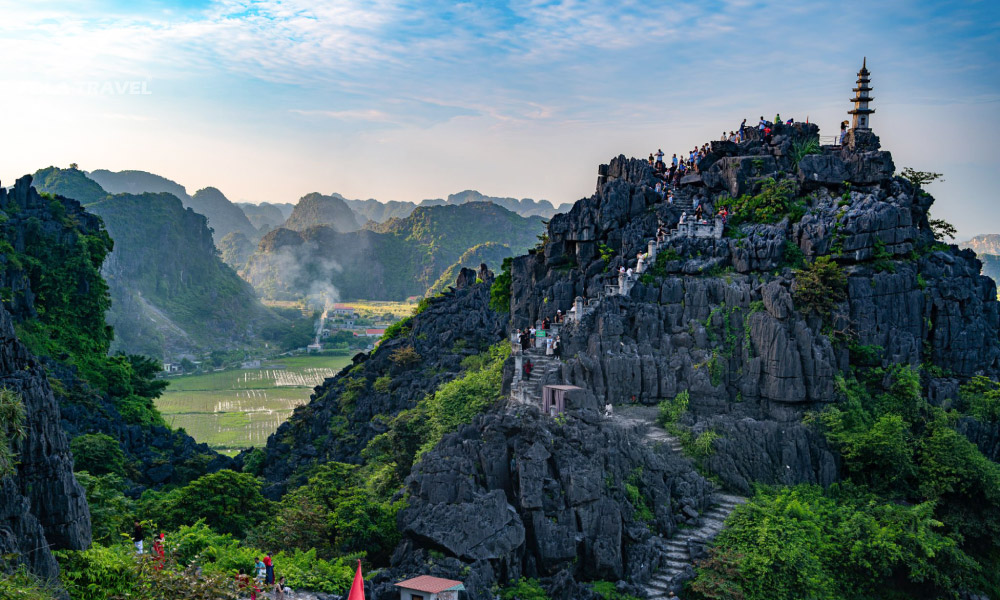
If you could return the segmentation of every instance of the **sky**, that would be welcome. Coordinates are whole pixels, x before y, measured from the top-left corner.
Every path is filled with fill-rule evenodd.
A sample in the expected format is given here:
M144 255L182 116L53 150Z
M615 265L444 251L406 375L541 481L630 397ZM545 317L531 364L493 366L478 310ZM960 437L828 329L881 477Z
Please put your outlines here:
M507 2L236 0L0 0L0 183L47 166L146 170L174 179L189 189L217 186L233 201L293 202L308 192L341 193L347 197L418 201L472 188L493 196L544 198L558 205L593 194L598 166L619 154L644 157L657 149L680 153L762 115L811 120L830 136L847 116L857 71L866 55L874 89L872 126L898 166L944 173L945 179L927 188L938 200L931 212L957 225L961 237L1000 231L995 190L1000 161L1000 8L998 1L834 1L758 2L750 0L636 1L519 0Z

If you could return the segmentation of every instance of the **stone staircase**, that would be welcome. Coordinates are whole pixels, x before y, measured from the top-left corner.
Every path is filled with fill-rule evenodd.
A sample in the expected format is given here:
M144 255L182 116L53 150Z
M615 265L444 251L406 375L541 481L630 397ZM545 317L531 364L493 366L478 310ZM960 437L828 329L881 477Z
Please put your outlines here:
M694 528L683 529L663 544L666 549L663 565L645 586L645 592L647 600L668 600L670 591L675 590L680 586L675 585L675 579L685 571L689 566L693 567L694 560L691 554L691 547L701 547L710 543L723 528L725 519L739 505L747 501L744 497L726 494L717 493L712 497L715 501L712 507L700 515L700 525Z
M530 404L541 408L543 403L543 388L546 383L561 383L561 376L562 362L557 356L546 356L544 349L533 349L525 351L515 359L516 372L511 387L511 399L523 404ZM530 359L533 369L530 379L524 379L522 367L524 358Z
M700 514L693 511L686 513L689 518L697 518L697 526L680 530L671 538L662 540L661 547L665 549L663 565L645 586L647 600L667 600L671 591L677 591L676 579L689 567L693 567L695 558L691 554L691 548L699 548L709 544L722 529L726 518L737 506L747 500L740 496L716 492L712 497L713 502L709 509ZM682 454L683 448L679 440L654 422L658 410L654 407L628 407L609 417L621 426L642 435L643 443L651 447L665 446L675 453Z

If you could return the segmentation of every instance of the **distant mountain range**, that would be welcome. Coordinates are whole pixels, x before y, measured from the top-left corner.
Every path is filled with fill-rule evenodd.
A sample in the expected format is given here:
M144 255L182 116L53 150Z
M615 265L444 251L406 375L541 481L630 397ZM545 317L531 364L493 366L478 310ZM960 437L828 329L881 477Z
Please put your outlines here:
M165 358L211 349L239 346L252 341L265 329L283 326L284 320L260 304L253 289L219 258L205 217L182 205L182 201L171 193L110 194L79 169L49 169L39 170L36 187L39 191L69 196L71 192L97 202L85 202L85 210L100 216L114 242L114 250L103 264L102 273L109 284L112 302L107 321L115 328L114 350ZM203 190L202 201L211 202L214 192Z
M502 258L522 253L535 244L544 227L542 218L537 216L526 218L495 204L478 202L457 205L418 207L406 218L393 218L381 224L369 222L362 231L340 232L325 224L300 231L280 228L266 234L240 274L263 294L274 299L292 299L306 295L329 294L335 297L381 300L401 300L411 296L422 295L463 257L476 267L486 256L494 261L490 268L499 269ZM482 245L482 250L470 250Z
M301 232L313 227L322 226L328 226L339 232L358 231L361 227L354 213L344 200L338 196L327 196L317 193L310 193L299 200L295 205L293 211L281 227Z
M547 200L520 199L488 196L474 190L466 190L449 196L445 199L426 199L418 203L395 201L381 202L375 199L361 200L348 199L337 193L330 196L342 198L360 218L359 221L369 220L381 223L393 218L401 218L409 216L417 206L433 206L456 205L474 202L489 202L503 207L524 217L539 216L547 220L559 211Z
M982 273L987 276L991 277L995 282L1000 283L1000 234L982 234L974 237L964 242L957 244L962 248L970 248L975 251L983 264Z

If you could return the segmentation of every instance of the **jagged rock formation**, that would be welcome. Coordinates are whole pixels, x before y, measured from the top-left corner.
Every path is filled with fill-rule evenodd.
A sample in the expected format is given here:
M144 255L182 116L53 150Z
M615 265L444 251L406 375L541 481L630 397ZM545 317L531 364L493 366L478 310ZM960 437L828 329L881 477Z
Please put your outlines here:
M392 571L375 580L375 600L394 598L388 580L431 570L443 576L463 579L472 599L490 598L494 582L534 576L553 583L553 598L588 598L591 592L575 580L643 581L664 564L663 540L655 531L669 535L711 504L712 485L690 468L688 461L670 450L646 448L629 430L605 425L596 410L596 401L591 394L564 422L557 422L532 408L488 414L446 438L417 465L407 484L409 503L399 518L404 538L394 555ZM649 514L644 516L626 493L627 484L639 490ZM447 559L433 558L431 550L441 550Z
M338 232L349 232L359 230L360 226L353 212L341 198L333 196L326 196L314 192L300 198L289 217L281 226L286 229L301 232L314 227L327 226Z
M73 475L73 464L67 438L60 426L60 411L43 368L17 339L10 314L0 306L0 387L15 393L22 401L25 411L25 440L15 449L19 463L14 477L0 478L0 557L0 567L14 568L23 563L32 572L44 578L55 578L59 568L51 552L55 549L84 549L91 541L90 516L84 492Z
M331 195L344 199L362 222L367 220L382 223L394 218L406 218L419 206L425 207L434 206L457 205L473 202L486 202L493 203L525 217L537 216L548 219L558 211L548 200L535 200L528 198L518 199L506 197L496 197L485 195L475 190L466 190L455 194L451 194L445 199L426 199L418 203L394 201L382 202L374 199L360 200L348 199L337 193Z
M636 282L627 297L606 298L577 325L563 330L566 381L593 390L604 403L654 403L688 389L697 431L712 429L723 435L709 464L732 489L746 493L752 480L773 483L831 482L838 476L835 457L822 439L799 422L803 413L840 398L835 381L852 360L847 337L859 346L879 346L882 364L927 362L939 366L946 376L930 381L928 388L954 395L956 380L976 374L996 375L1000 366L1000 324L993 282L979 275L980 265L971 252L936 245L926 219L932 197L918 193L908 181L894 177L891 155L878 149L878 138L859 136L843 149L830 149L792 161L795 145L817 134L815 125L776 126L772 144L718 142L676 192L679 202L700 202L713 214L714 203L725 195L757 193L766 179L794 172L806 213L797 223L787 219L773 225L743 225L741 235L720 239L680 239L672 247L676 259L665 261L662 274ZM516 327L570 308L575 297L597 298L613 271L636 264L635 257L654 236L658 220L673 228L681 211L652 191L656 180L647 162L619 157L603 168L596 194L551 220L546 248L515 260L512 309ZM809 257L833 252L848 276L847 296L827 322L794 302L793 249ZM599 243L617 251L607 264L599 258Z
M490 278L484 282L446 292L443 297L430 299L427 308L410 320L402 335L382 342L374 352L355 356L352 364L317 388L309 404L296 410L268 441L265 465L262 472L270 484L267 493L272 496L280 495L289 484L295 485L311 465L333 460L352 463L360 462L360 452L373 437L385 431L385 424L376 416L388 417L415 406L418 401L461 372L461 359L480 352L504 337L504 322L501 316L488 307ZM412 348L419 357L419 364L404 364L393 360L394 353L403 348ZM374 380L385 375L391 378L389 386L380 391L373 386ZM342 401L349 391L353 400L349 403Z
M262 295L278 299L296 298L313 294L332 294L344 298L361 298L381 300L400 300L422 294L471 247L492 242L507 245L513 254L522 252L535 242L542 227L541 218L526 219L495 205L481 203L460 205L417 209L406 219L392 219L382 224L367 223L365 230L343 233L326 226L313 227L300 232L280 227L265 236L241 273Z

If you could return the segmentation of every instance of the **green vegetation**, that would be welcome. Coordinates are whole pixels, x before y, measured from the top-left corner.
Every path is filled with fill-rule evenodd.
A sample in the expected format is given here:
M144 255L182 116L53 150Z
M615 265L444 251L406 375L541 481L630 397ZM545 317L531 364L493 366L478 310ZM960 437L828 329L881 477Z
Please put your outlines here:
M659 405L659 412L657 421L663 428L676 423L687 411L690 398L688 390L683 390L672 399L662 401Z
M797 140L793 142L790 155L793 164L796 168L803 157L812 154L821 154L822 150L820 146L818 136L813 136L806 140Z
M603 600L640 600L634 596L622 593L618 591L614 582L606 581L593 581L590 585L594 592L598 594Z
M793 289L793 296L798 306L805 312L811 312L822 317L829 316L834 306L846 298L846 276L838 264L829 256L820 256L796 271Z
M183 525L191 525L200 519L216 531L242 537L255 526L269 517L270 503L261 494L259 481L250 474L222 470L215 473L205 475L184 487L167 492L146 491L142 499L144 514L148 515L162 528L173 529Z
M13 572L4 574L0 579L0 598L23 600L56 600L62 597L62 593L53 585L36 577L30 573L22 566ZM4 562L0 560L0 567Z
M845 401L809 418L842 454L845 482L826 491L808 486L760 491L753 501L730 516L729 527L718 537L714 557L704 565L692 587L705 598L853 598L937 597L959 588L997 596L1000 586L996 541L1000 536L1000 466L983 456L971 442L952 428L957 415L928 404L922 393L919 370L903 365L859 369L853 377L837 382ZM971 406L975 398L989 396L997 385L979 378L962 387L962 403Z
M0 390L0 479L13 474L16 469L16 454L12 447L19 444L25 438L24 413L24 407L21 398L14 392L3 386Z
M646 268L644 272L639 278L640 283L647 284L653 284L657 279L668 276L667 263L670 261L680 260L680 256L674 248L668 247L658 253L653 263Z
M990 423L1000 423L1000 384L982 376L975 376L960 387L960 400L964 411L983 422Z
M529 579L526 578L517 580L500 590L500 596L501 600L549 600L549 597L536 579Z
M76 200L83 205L89 205L103 200L109 195L107 191L72 164L69 169L62 169L52 166L36 171L33 176L32 184L41 193L58 195Z
M908 180L916 187L921 187L935 181L944 181L942 173L919 171L909 167L905 167L900 174L900 176Z
M481 264L486 264L489 268L495 269L514 256L513 250L505 244L497 242L488 242L483 244L479 244L469 249L460 256L457 261L443 271L436 281L425 291L425 296L433 296L445 292L449 286L454 286L461 268L465 267L477 270Z
M102 475L111 474L121 477L127 476L127 465L126 458L117 440L108 435L101 433L80 435L72 440L70 445L74 461L74 469L78 471L86 471L95 475Z
M507 314L510 310L510 304L512 292L512 258L506 258L503 260L501 273L497 275L490 289L490 307L495 311L502 314Z
M327 196L314 192L300 198L289 217L281 226L288 229L299 231L322 225L329 226L339 232L357 231L360 227L353 212L343 199L335 196Z
M757 223L776 223L786 216L801 218L804 213L804 201L795 199L799 190L796 182L792 179L782 179L778 182L773 178L769 178L763 181L760 193L751 196L746 194L736 199L724 198L718 201L718 208L728 208L731 213L729 224L734 227L744 222Z

